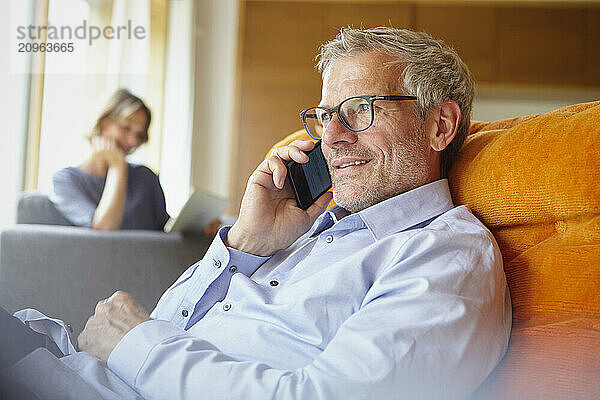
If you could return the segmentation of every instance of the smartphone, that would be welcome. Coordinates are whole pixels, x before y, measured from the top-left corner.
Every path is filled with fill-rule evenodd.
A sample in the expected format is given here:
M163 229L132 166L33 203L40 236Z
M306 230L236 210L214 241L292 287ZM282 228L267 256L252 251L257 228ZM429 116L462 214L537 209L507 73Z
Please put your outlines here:
M305 210L311 206L321 195L331 188L332 184L328 167L324 156L321 149L321 141L318 141L313 149L306 153L310 159L307 163L301 164L294 161L287 162L287 174L299 208Z

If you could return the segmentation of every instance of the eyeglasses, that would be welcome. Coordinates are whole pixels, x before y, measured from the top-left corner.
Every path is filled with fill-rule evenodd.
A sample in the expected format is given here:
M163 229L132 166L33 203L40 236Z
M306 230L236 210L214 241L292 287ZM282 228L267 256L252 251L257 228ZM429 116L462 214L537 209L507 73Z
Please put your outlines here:
M336 113L339 120L346 128L354 132L361 132L366 130L373 124L374 118L374 110L373 105L375 101L380 100L396 101L417 100L416 96L392 95L385 96L365 95L351 97L344 100L337 106L332 108L318 107L312 107L300 112L300 117L307 132L313 139L318 140L322 138L324 132L329 124L333 119L333 113Z

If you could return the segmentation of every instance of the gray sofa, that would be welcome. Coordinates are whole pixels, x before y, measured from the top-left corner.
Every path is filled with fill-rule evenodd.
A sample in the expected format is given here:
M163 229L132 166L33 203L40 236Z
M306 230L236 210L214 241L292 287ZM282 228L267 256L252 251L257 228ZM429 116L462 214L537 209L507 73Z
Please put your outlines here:
M0 305L11 312L28 307L36 308L50 316L54 316L71 324L76 334L82 330L88 317L92 314L98 300L109 296L116 290L128 291L149 311L154 307L161 294L190 265L202 257L212 239L201 236L187 236L177 233L126 230L110 232L104 232L86 228L70 226L45 195L38 193L24 193L19 202L17 213L17 225L0 232Z

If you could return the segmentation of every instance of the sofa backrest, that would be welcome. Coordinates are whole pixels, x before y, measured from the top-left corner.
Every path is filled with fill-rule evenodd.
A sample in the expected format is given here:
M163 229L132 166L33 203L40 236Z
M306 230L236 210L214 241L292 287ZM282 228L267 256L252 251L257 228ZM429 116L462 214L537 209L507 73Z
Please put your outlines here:
M18 203L16 220L17 224L34 224L57 225L72 225L56 208L47 195L39 192L26 192L22 193Z

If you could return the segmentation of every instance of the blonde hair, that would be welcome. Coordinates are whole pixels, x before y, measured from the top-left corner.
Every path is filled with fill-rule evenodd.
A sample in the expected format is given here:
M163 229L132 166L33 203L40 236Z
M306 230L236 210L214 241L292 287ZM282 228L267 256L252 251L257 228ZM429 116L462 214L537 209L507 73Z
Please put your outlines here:
M445 176L452 165L468 133L474 92L474 83L468 68L453 49L426 33L388 27L380 27L368 29L356 29L348 27L341 29L336 38L321 46L317 59L317 69L324 75L335 60L362 52L377 51L390 55L394 60L389 64L402 66L402 73L398 78L407 95L417 96L415 115L423 120L431 109L440 105L449 100L454 100L461 109L461 118L456 136L441 154L441 173Z
M148 130L151 119L151 111L140 98L134 95L126 89L121 88L114 93L106 104L88 136L89 141L95 136L101 136L102 125L106 122L122 122L134 113L141 110L146 116L146 125L145 130L146 134L142 143L148 142Z

